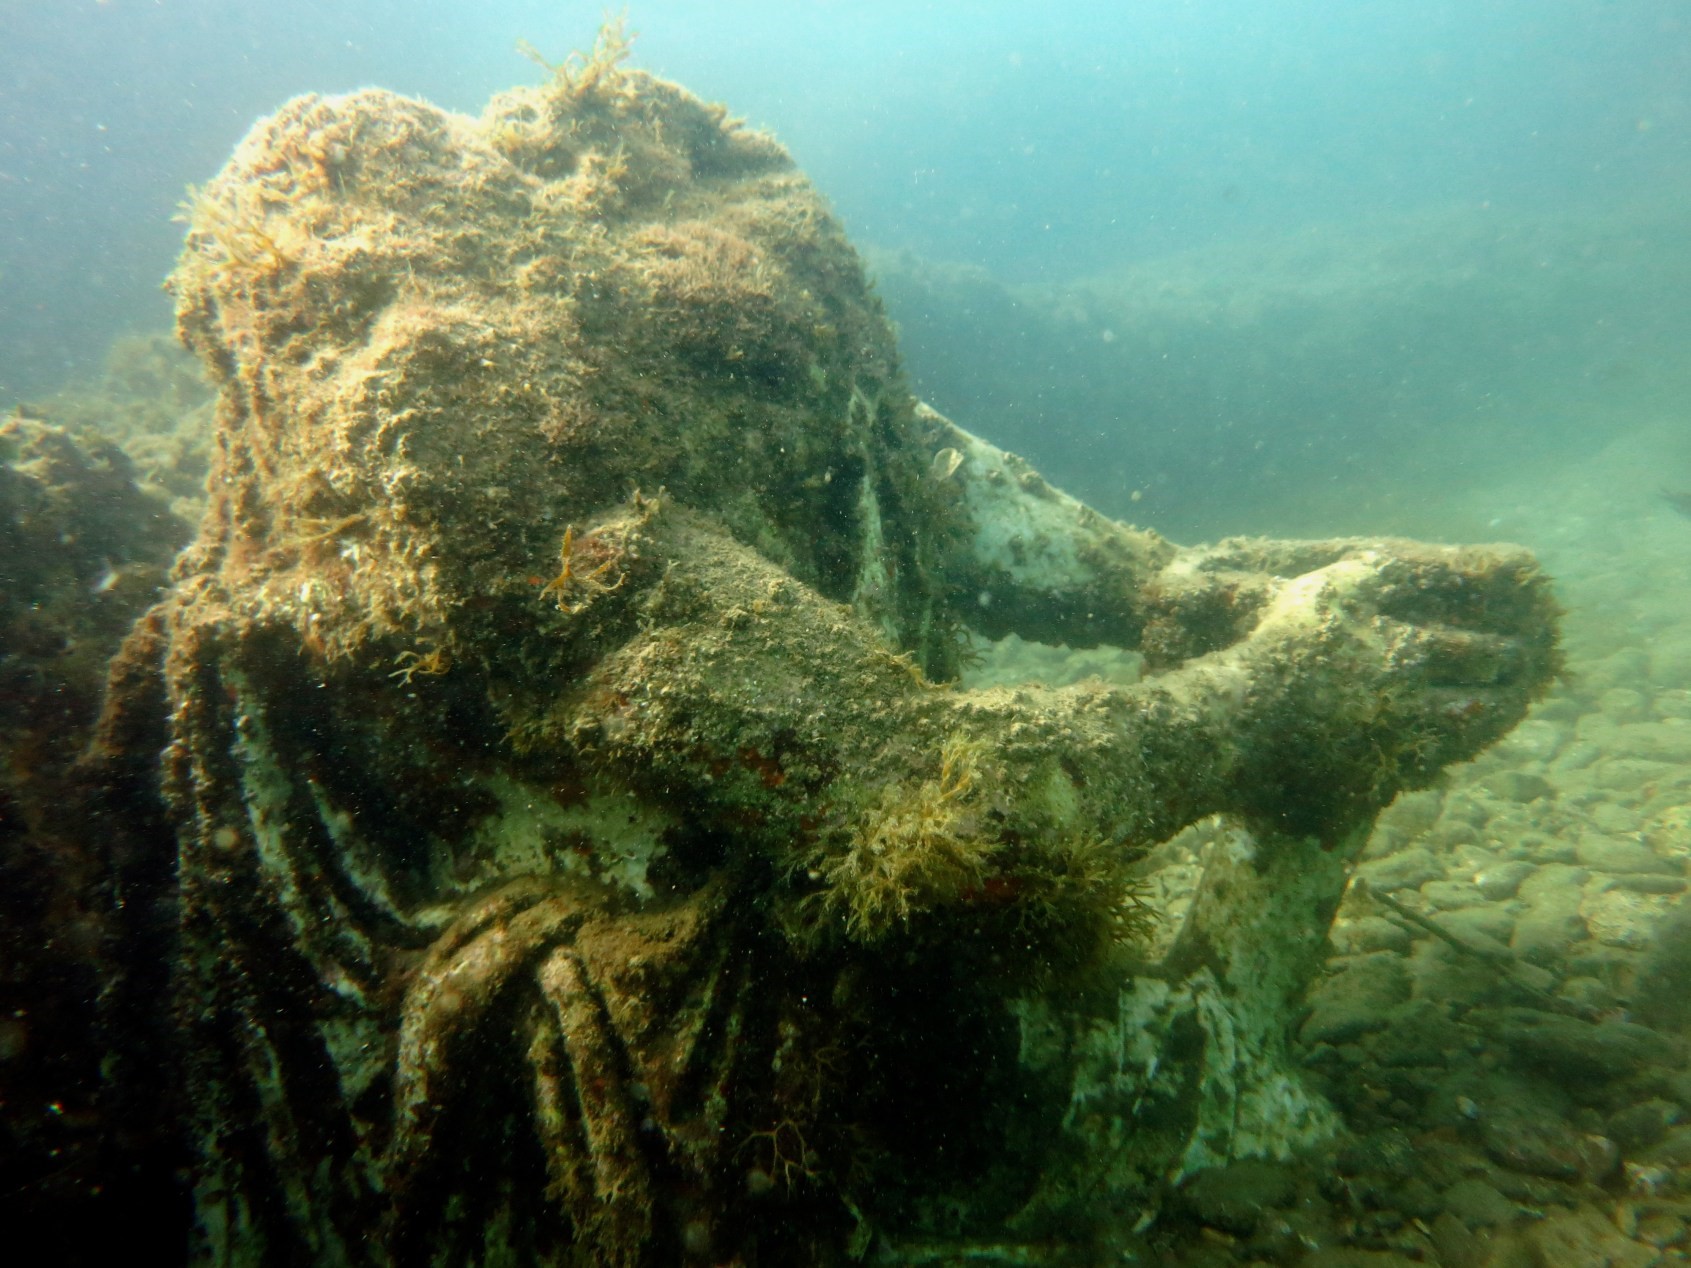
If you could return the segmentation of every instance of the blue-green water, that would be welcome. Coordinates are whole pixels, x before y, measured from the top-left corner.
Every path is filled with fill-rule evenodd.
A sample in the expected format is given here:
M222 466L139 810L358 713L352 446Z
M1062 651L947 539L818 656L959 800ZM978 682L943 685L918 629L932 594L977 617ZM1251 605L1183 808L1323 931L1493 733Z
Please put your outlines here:
M1333 964L1298 1032L1308 1071L1359 1132L1364 1153L1298 1190L1266 1188L1249 1219L1189 1191L1160 1226L1188 1229L1192 1263L1669 1263L1690 1238L1691 1083L1684 1078L1684 895L1691 841L1691 529L1691 338L1691 9L1668 0L1628 3L684 4L636 7L633 65L674 79L774 132L831 202L878 278L918 394L1101 509L1179 538L1389 532L1447 541L1517 539L1540 553L1567 608L1568 676L1503 745L1387 811L1361 866L1372 887L1437 923L1437 935L1353 896L1339 911ZM0 2L0 403L97 424L100 398L54 395L99 376L118 337L166 330L171 314L159 287L182 242L177 203L217 170L252 122L295 94L379 85L473 114L493 91L543 74L516 50L523 39L551 58L590 42L598 8L555 4ZM53 1033L32 991L92 999L99 988L14 938L0 963L0 1089L6 1210L76 1210L100 1084L98 1063L57 1089L45 1054L79 1036ZM140 465L190 513L204 467L168 451L172 415L196 404L185 372L131 341L116 366L124 410L156 414ZM96 879L85 902L8 894L75 959L100 947L109 894ZM1497 1005L1501 962L1526 972L1537 1012L1611 1030L1546 1034ZM1155 884L1176 912L1213 830L1165 846ZM101 545L79 586L98 597L130 583ZM1045 652L1010 649L1004 679L1062 675ZM9 792L0 786L0 849L19 841ZM0 653L7 673L43 653L20 638ZM1615 1045L1616 1066L1595 1075L1585 1043ZM1678 1046L1671 1061L1626 1026L1639 1022ZM1392 1259L1312 1258L1353 1248Z
M992 438L1022 449L1107 510L1123 511L1186 535L1249 526L1212 508L1286 502L1336 479L1390 477L1424 438L1449 431L1481 467L1591 439L1585 404L1634 412L1686 391L1682 332L1691 326L1686 212L1691 156L1691 15L1671 0L1633 3L1331 3L649 4L635 10L636 61L774 130L831 200L859 246L982 271L979 295L937 293L885 256L886 291L918 390ZM377 84L473 113L493 90L537 73L514 49L525 38L553 57L588 40L599 13L585 5L361 2L294 5L110 2L40 5L13 0L0 10L0 401L31 397L96 371L115 333L164 327L168 302L157 290L181 239L172 217L187 185L206 180L251 122L293 94Z

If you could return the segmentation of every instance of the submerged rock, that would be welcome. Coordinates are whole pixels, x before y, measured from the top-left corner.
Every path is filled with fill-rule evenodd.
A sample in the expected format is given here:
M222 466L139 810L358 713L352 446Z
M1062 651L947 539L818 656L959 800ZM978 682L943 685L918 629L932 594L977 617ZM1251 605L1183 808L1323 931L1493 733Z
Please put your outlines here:
M1680 1046L1650 1027L1613 1019L1596 1022L1531 1008L1474 1009L1465 1018L1505 1045L1520 1061L1572 1082L1620 1078L1650 1066L1672 1065L1681 1055Z
M137 1116L128 1117L110 1080L114 1042L151 1058L161 1016L113 1034L120 982L143 979L156 998L164 968L155 954L144 964L127 963L123 934L136 929L155 929L167 915L150 906L151 893L98 824L79 762L99 715L108 662L138 614L162 592L173 555L192 530L137 484L135 469L121 450L94 435L21 410L0 422L0 931L0 1210L24 1240L47 1238L67 1262L99 1262L110 1252L109 1228L122 1227L168 1251L168 1238L182 1235L169 1169L181 1151L166 1151L164 1168L136 1162L169 1095L152 1089ZM150 871L169 870L169 853L154 853ZM150 766L157 749L138 758Z
M1686 983L1691 980L1691 905L1681 900L1659 918L1651 931L1650 944L1638 969L1633 992L1633 1006L1639 1020L1659 1029L1682 1035L1691 1032L1691 994L1686 991Z
M1296 1178L1287 1168L1256 1159L1245 1159L1199 1174L1180 1191L1180 1204L1189 1216L1204 1225L1238 1236L1248 1236L1275 1208L1290 1205L1296 1193Z

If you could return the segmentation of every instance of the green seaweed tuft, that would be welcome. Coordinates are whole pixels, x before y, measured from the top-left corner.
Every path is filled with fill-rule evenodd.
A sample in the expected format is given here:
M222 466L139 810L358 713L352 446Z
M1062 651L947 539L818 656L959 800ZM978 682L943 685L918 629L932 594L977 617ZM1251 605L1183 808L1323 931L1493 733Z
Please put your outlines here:
M846 851L813 858L811 867L826 883L819 897L825 911L843 920L848 935L866 942L877 941L909 921L914 913L949 904L984 882L997 843L981 834L971 802L977 783L980 744L955 735L942 746L938 774L916 785L896 784L886 789L877 805L863 816Z

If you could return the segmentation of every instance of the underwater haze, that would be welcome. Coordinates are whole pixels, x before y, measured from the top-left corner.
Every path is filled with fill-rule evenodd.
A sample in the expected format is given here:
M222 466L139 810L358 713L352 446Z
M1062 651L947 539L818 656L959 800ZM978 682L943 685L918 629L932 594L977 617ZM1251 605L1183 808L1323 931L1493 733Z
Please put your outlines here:
M568 1193L573 1232L528 1254L585 1257L601 1223L636 1262L714 1263L765 1220L765 1262L815 1262L1652 1268L1691 1260L1691 0L650 1L629 6L630 67L668 79L774 136L841 221L842 240L770 143L605 57L552 72L608 20L600 5L529 0L0 0L0 1221L67 1237L67 1262L109 1263L112 1237L218 1262L332 1241L350 1263L451 1262L476 1220ZM1302 966L1227 985L1293 1002L1237 1044L1224 1010L1152 1039L1138 987L1167 996L1199 917ZM1084 895L1116 961L1070 993L1045 887ZM769 1116L666 1139L675 1105L726 1115L734 1077L768 1095ZM511 85L526 85L472 134L420 105L375 94L277 113L292 98L378 87L473 117ZM643 1060L686 1029L673 1087L629 1073ZM1185 1142L1188 1110L1274 1129ZM649 1190L606 1176L662 1154ZM400 1187L422 1233L379 1214ZM1249 1095L1228 1060L1276 1072ZM1047 870L992 870L1038 846ZM239 1192L206 1159L260 1178Z
M635 61L774 131L872 255L918 392L995 440L1020 449L1099 506L1189 537L1250 527L1336 481L1426 465L1429 437L1451 446L1433 465L1519 463L1521 450L1578 448L1591 438L1577 405L1622 396L1639 408L1686 389L1682 332L1691 325L1691 264L1684 212L1691 189L1691 14L1676 0L1499 0L1489 3L1209 2L1173 4L651 3L634 9ZM474 114L494 90L544 74L515 50L524 39L552 60L589 41L601 11L588 5L361 2L298 5L125 0L42 5L10 0L0 67L0 400L26 399L97 373L112 335L165 327L169 302L158 290L182 236L172 214L256 119L293 95L378 85Z

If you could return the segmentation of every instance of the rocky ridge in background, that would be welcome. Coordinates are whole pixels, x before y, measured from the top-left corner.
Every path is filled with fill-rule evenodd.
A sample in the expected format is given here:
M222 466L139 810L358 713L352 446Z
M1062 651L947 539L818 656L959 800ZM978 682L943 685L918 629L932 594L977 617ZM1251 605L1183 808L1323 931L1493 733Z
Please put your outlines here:
M870 254L878 286L899 329L916 388L935 405L1033 461L1054 481L1100 509L1185 539L1261 529L1264 517L1332 484L1354 494L1360 485L1484 475L1525 448L1579 444L1590 414L1622 401L1682 399L1687 382L1677 333L1691 320L1691 266L1679 211L1570 209L1555 217L1458 207L1397 216L1374 224L1337 223L1125 263L1111 273L1030 283L1005 283L982 269L886 251ZM1300 532L1332 531L1310 518Z

